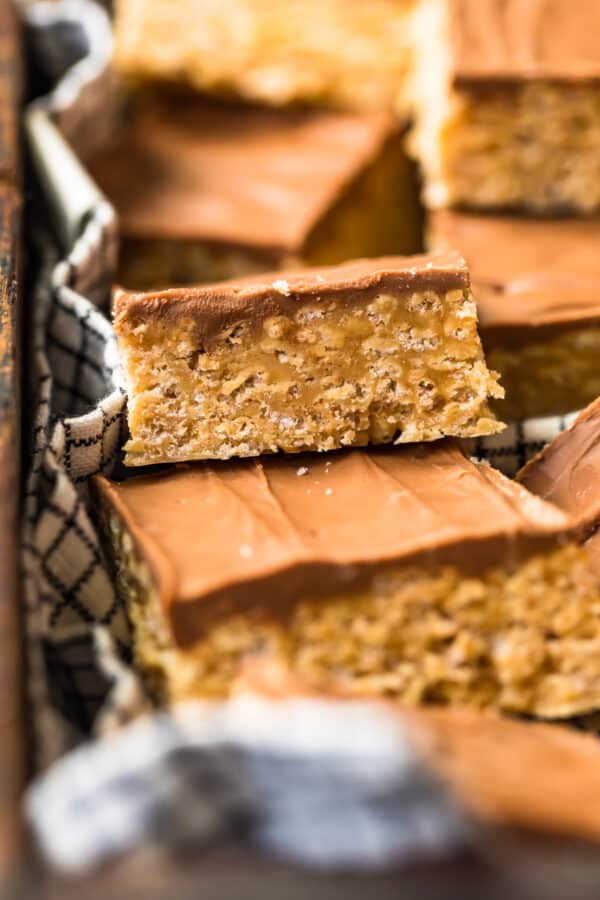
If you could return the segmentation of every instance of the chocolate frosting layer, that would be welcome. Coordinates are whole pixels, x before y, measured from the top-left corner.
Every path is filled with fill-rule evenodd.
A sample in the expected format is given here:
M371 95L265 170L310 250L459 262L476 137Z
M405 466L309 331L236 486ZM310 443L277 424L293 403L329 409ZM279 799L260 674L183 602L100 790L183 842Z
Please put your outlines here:
M199 637L209 620L257 606L269 612L308 593L315 597L350 586L371 570L397 562L453 563L470 572L493 566L511 565L519 558L561 540L570 522L564 514L489 467L472 464L452 442L442 441L435 444L264 459L221 464L195 464L117 484L99 476L92 483L96 499L122 517L140 552L152 569L177 642L186 646Z
M600 221L587 219L539 220L507 216L485 215L445 210L431 212L429 220L429 244L436 248L452 247L464 254L470 269L474 295L477 302L480 328L486 349L499 344L516 345L542 339L578 327L600 325Z
M563 80L596 79L600 77L600 8L596 2L579 2L572 0L442 0L447 5L453 54L453 71L457 81L539 79L558 79Z
M555 504L573 517L577 526L585 535L600 525L600 398L591 404L580 414L571 427L560 434L518 473L517 479L531 491L546 500Z
M292 315L301 302L361 301L368 295L383 291L402 292L465 290L469 288L469 274L464 260L454 251L424 255L357 260L331 267L312 267L289 272L272 272L203 286L175 288L161 291L139 293L119 289L115 292L113 310L117 332L129 320L147 321L163 317L196 319L200 340L208 340L242 319L261 321L273 315Z
M174 94L164 102L149 98L139 104L111 146L89 163L92 175L117 209L123 235L132 238L198 240L297 254L313 228L357 176L375 159L386 140L400 131L399 121L387 113L355 114L294 110L286 111L212 103Z

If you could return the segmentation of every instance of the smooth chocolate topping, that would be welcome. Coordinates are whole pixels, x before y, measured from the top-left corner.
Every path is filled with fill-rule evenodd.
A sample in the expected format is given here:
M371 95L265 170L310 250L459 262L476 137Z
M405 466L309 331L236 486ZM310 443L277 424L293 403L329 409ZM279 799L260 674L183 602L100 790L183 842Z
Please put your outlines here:
M117 331L126 320L137 319L144 321L165 317L180 319L189 317L197 321L199 340L209 340L242 319L260 322L273 315L293 315L300 303L336 302L345 303L364 300L368 296L382 291L403 292L465 290L469 288L469 274L463 258L453 252L405 257L388 257L352 261L335 266L307 268L290 272L273 272L197 287L185 287L145 293L130 292L118 289L115 293L113 311Z
M256 606L268 611L302 596L345 590L375 567L412 561L427 565L453 563L470 572L494 566L513 565L516 560L562 539L570 523L565 515L489 467L472 463L449 441L434 444L253 460L233 463L186 465L162 474L132 479L118 485L98 476L92 486L98 502L121 516L154 574L177 641L185 645L197 639L208 620Z
M596 2L579 2L572 0L441 0L447 4L453 54L453 72L457 81L540 79L581 80L600 78L600 8Z
M560 434L518 473L517 479L534 493L546 500L555 504L571 516L585 535L600 525L600 398L591 404L580 414L571 427Z
M496 345L528 343L581 326L600 325L600 221L579 219L541 220L440 210L431 214L429 221L429 244L435 248L453 247L464 255L469 266L478 312L480 328L486 349Z
M111 146L90 163L91 172L118 211L122 233L131 238L197 240L298 254L312 229L357 176L375 159L386 140L401 130L397 120L389 114L345 114L320 111L280 111L244 106L222 105L169 94L168 102L142 101Z

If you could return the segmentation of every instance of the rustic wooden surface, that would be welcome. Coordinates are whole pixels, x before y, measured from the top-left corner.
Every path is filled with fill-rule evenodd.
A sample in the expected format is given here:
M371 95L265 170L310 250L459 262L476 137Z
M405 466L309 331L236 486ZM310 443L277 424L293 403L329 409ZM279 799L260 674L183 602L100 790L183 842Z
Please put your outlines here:
M523 835L494 854L495 862L477 854L465 854L445 862L425 863L377 874L306 871L269 860L247 847L222 844L175 860L149 854L120 862L110 870L83 880L58 879L46 883L40 897L44 900L192 900L368 900L536 900L597 900L600 895L600 854L596 846L584 848L564 842L542 841Z
M10 878L19 861L22 845L19 806L24 773L24 748L21 741L22 721L21 714L22 684L20 658L19 595L19 511L21 467L20 452L21 423L20 418L20 314L17 284L21 202L19 187L19 126L18 109L21 93L21 57L19 28L11 0L0 0L0 889Z
M20 156L18 108L20 104L22 80L21 73L22 60L20 46L18 21L11 0L0 0L0 181L15 185L19 183L20 171L19 161Z

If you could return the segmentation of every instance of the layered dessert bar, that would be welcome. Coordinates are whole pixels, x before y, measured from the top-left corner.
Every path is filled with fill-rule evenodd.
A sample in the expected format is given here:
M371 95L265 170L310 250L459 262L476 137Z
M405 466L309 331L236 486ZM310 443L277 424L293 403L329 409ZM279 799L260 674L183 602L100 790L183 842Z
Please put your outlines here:
M398 727L400 747L408 745L418 762L444 786L453 802L476 823L493 826L492 839L495 843L507 833L516 832L521 846L528 836L600 841L600 745L596 735L585 734L554 724L516 720L489 710L435 706L413 707L393 702L379 702L368 712L384 717L391 728ZM309 688L280 665L258 661L244 666L236 687L236 698L229 704L235 709L237 705L261 712L279 702L309 701L311 705L322 703L338 712L341 700L346 699L353 709L366 713L366 704L339 695L321 694Z
M280 662L312 688L370 696L393 696L411 704L434 703L490 707L557 719L597 708L600 702L600 597L584 551L571 538L570 518L489 467L470 462L451 441L424 445L183 466L116 484L99 475L91 481L92 498L115 566L118 589L132 619L136 659L158 699L169 703L191 697L228 695L242 664L255 657Z
M600 575L600 536L597 529L600 524L600 398L580 413L574 423L551 442L518 473L517 479L534 493L555 504L571 516L591 558L594 570Z
M114 324L128 387L130 438L125 448L127 465L251 456L277 451L330 450L343 446L433 440L449 434L464 437L495 433L503 427L490 411L487 398L503 396L494 373L489 373L482 353L468 271L463 260L454 253L361 260L335 267L303 269L293 273L275 273L208 286L149 293L116 292L114 303Z
M414 147L426 173L428 202L432 205L456 205L480 208L510 207L545 213L560 211L592 212L600 207L600 37L600 9L596 2L578 3L565 0L422 0L412 25L417 60L414 89L418 125Z
M314 103L353 109L395 108L399 102L409 68L408 17L416 0L370 0L367 4L335 0L220 0L116 0L115 65L122 75L136 82L183 82L204 92L236 96L279 106L291 103Z
M588 219L537 220L445 210L438 210L430 214L428 225L428 243L435 248L453 247L464 254L470 269L477 304L480 334L489 365L499 372L506 394L497 407L500 415L508 420L563 413L582 408L600 394L600 222Z
M549 837L596 842L600 841L600 815L592 799L600 794L600 747L596 736L587 735L548 723L515 721L492 713L461 709L430 708L417 710L401 710L401 724L407 728L414 746L422 752L424 760L441 779L451 794L475 820L497 829L516 831L521 847L526 835L545 835Z
M313 264L332 264L356 257L418 252L421 246L421 219L414 168L404 149L404 126L390 113L349 114L313 111L283 111L215 104L177 93L160 96L148 93L133 102L112 141L89 161L90 172L119 213L121 241L119 283L134 290L213 281L274 269Z

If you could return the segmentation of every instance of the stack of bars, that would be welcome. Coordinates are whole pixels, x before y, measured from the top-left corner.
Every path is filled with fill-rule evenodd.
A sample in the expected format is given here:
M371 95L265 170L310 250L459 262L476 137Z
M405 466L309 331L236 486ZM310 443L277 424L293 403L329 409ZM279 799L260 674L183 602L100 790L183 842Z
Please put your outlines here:
M501 412L508 419L560 414L583 407L600 394L600 226L596 218L600 205L600 3L574 3L570 0L421 0L412 23L415 64L413 95L416 125L411 144L424 173L428 213L426 229L429 248L454 247L464 254L471 268L479 309L483 344L491 364L499 371L507 396Z
M122 249L119 282L129 288L142 289L214 281L278 269L334 264L356 257L414 253L421 249L421 219L415 169L404 148L408 123L405 91L412 57L408 24L416 0L372 0L366 5L337 0L163 0L119 0L116 4L115 63L127 96L122 126L111 144L88 161L93 175L116 207L121 223Z
M460 439L495 434L505 418L565 412L600 395L600 264L593 251L598 227L590 216L600 202L600 174L594 141L600 56L592 2L571 22L571 0L385 0L364 4L231 0L225 3L118 0L115 59L128 95L122 129L89 165L120 214L123 244L113 315L128 391L129 438L124 448L126 466L162 466L119 483L97 475L90 483L91 497L132 626L136 660L152 695L161 703L230 694L249 660L268 661L310 690L459 706L558 720L594 712L600 707L600 589L580 520L564 497L542 489L530 469L516 482L465 455ZM429 253L417 255L422 232L414 168L406 152L409 105L415 118L409 141L423 172Z

